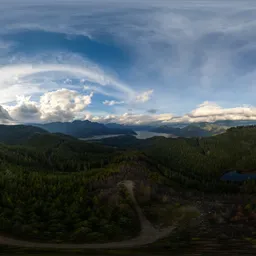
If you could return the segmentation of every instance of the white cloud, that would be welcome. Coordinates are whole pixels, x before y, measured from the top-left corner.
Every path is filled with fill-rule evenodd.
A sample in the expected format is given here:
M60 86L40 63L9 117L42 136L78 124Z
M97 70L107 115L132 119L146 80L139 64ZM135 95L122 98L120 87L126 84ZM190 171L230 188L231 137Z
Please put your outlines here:
M132 87L107 74L100 69L80 62L84 57L77 61L65 60L56 53L51 51L53 58L45 61L44 55L33 60L25 55L23 64L11 66L7 63L18 63L16 56L11 55L0 59L1 66L0 71L0 104L15 101L17 95L35 95L39 96L50 90L59 90L63 84L58 83L57 79L77 79L84 83L98 84L85 89L88 93L92 91L112 97L118 101L133 102L148 102L152 94L136 94L142 84L154 89L154 105L146 108L162 109L163 103L165 109L174 109L174 102L169 98L182 99L176 108L182 108L188 111L187 103L196 105L206 99L222 102L224 97L227 104L235 100L252 104L254 100L256 72L255 71L255 56L251 53L255 52L256 38L255 33L256 23L255 19L256 5L253 1L185 1L148 1L140 0L136 1L136 5L132 2L123 3L117 0L75 1L54 1L46 0L42 5L29 0L25 0L18 4L12 1L7 2L1 6L0 17L0 57L8 53L12 45L19 36L20 31L29 31L38 30L52 32L65 33L71 41L73 36L84 35L100 43L102 38L97 36L103 34L112 39L116 46L129 53L130 66L125 70L120 68L122 73ZM206 119L201 113L208 111L212 119L216 118L218 112L223 114L223 110L220 106L199 107L182 118L187 120ZM14 42L1 41L3 37L9 36ZM71 90L71 85L68 81L64 86ZM250 116L249 110L243 108L246 114ZM77 90L76 85L72 83L72 89ZM239 95L239 99L233 97L235 93ZM229 115L234 116L233 109Z
M83 88L84 91L88 91L97 93L103 95L111 97L114 97L121 100L122 99L126 99L127 101L127 95L123 93L117 91L109 90L109 87L108 90L102 88L102 87L90 85L85 85Z
M57 116L60 115L59 119L63 120L67 119L69 121L73 118L79 113L85 110L86 107L91 103L91 99L93 95L93 92L89 95L81 95L76 91L64 89L59 90L45 93L44 95L40 97L40 109L42 114L41 117L42 120L46 120L58 118ZM62 114L65 114L65 117L60 117L64 115Z
M87 67L74 66L59 64L47 64L39 65L41 64L33 65L23 64L25 65L19 65L7 66L0 68L0 82L7 81L11 81L9 80L15 78L24 77L38 73L55 72L61 72L67 74L71 74L76 77L80 78L84 77L83 79L91 81L104 86L109 85L107 86L112 86L129 94L133 94L133 92L128 86L121 83L113 79L112 77L108 76L103 72L98 70L94 70Z
M93 96L93 93L87 95L83 95L78 92L73 90L64 89L60 89L52 92L47 92L41 96L39 102L37 102L30 100L30 97L19 97L17 100L17 104L13 106L5 106L8 111L13 118L19 122L42 122L65 121L71 121L76 118L81 118L84 114L86 107L91 104L91 100Z
M28 122L32 122L40 120L41 114L40 109L36 101L31 101L30 97L18 96L17 99L16 105L12 106L6 106L6 108L9 112L13 119L19 122L19 121Z
M156 122L160 123L163 121L168 120L172 118L172 115L170 114L149 115L142 114L125 113L121 115L116 115L96 116L89 116L90 120L100 122L107 123L116 122L114 123L129 124L138 124L136 125L143 124L148 124Z
M119 81L115 78L107 74L96 66L89 62L84 63L78 59L74 58L70 61L71 65L64 62L71 60L64 55L58 55L63 63L50 63L51 61L46 54L46 63L38 64L37 57L31 60L26 58L22 59L20 64L12 65L0 66L0 104L4 105L15 119L26 122L39 121L71 121L74 117L79 118L83 111L78 108L84 109L90 103L93 92L115 97L118 101L106 103L112 105L124 103L123 99L127 100L135 98L135 92L127 85ZM87 92L87 97L82 96L81 89ZM83 89L82 84L88 82L94 85L85 85ZM32 96L34 100L32 102L28 96ZM13 104L20 95L16 105ZM25 64L31 61L31 64ZM67 87L61 89L61 86ZM78 61L81 65L77 65Z
M64 84L72 84L72 80L68 78L64 80Z
M136 96L136 100L137 102L141 102L143 103L149 101L153 93L153 90L150 90L146 91Z
M171 120L165 120L168 122L213 122L217 120L255 120L256 118L256 108L252 106L243 106L231 108L223 108L215 103L213 102L208 102L206 101L198 106L198 107L189 113L184 115L184 116L172 118Z
M96 121L106 123L113 122L127 124L149 124L154 123L159 125L169 123L175 123L188 122L186 123L195 122L213 122L219 120L256 120L256 107L249 106L245 106L230 108L223 108L215 103L211 102L204 102L195 109L188 113L181 116L176 116L170 113L154 114L150 115L142 114L131 113L127 113L120 115L92 116L94 115L89 116L89 120Z
M170 113L152 114L126 113L119 115L94 115L86 111L86 107L91 103L92 94L88 95L82 95L75 91L64 89L46 93L40 98L39 103L33 101L28 97L19 97L17 100L17 104L13 106L0 107L0 123L14 123L13 118L18 122L28 121L39 122L66 121L71 121L77 118L86 119L93 121L105 123L115 122L125 124L151 124L153 123L159 125L168 123L195 122L213 122L219 120L256 120L256 107L250 106L243 106L231 108L223 108L213 102L205 102L201 104L195 109L188 113L181 116L176 116Z
M109 101L110 100L106 100L102 103L105 105L111 106L116 105L124 104L124 101L117 101L113 100Z
M3 124L10 124L14 122L14 121L10 115L9 114L7 110L1 106L0 107L0 123Z
M193 61L197 61L197 57L203 56L200 66L198 77L202 83L213 84L206 79L214 80L215 75L207 76L206 72L212 75L211 65L217 74L222 73L224 65L220 57L214 65L214 56L224 56L216 53L226 51L231 53L234 49L228 46L240 38L251 38L249 31L253 31L255 24L255 5L250 1L250 5L237 1L233 3L220 1L195 2L189 1L172 3L164 1L147 1L142 0L136 1L136 6L133 2L124 4L119 1L109 1L99 0L94 2L90 1L76 1L71 5L70 1L58 2L44 1L44 5L34 4L29 1L23 1L22 5L18 5L11 2L2 6L0 22L2 26L0 32L5 33L27 29L63 33L69 36L76 35L83 35L95 40L102 33L113 36L116 40L128 46L136 56L136 63L133 63L134 71L141 72L146 76L152 71L156 71L168 80L177 73L183 76L185 72L192 68ZM224 39L230 40L225 46L225 40L219 40L218 33L223 33ZM206 37L210 36L217 32L217 36L208 42ZM230 55L224 57L228 59L225 65L230 61ZM252 10L247 15L246 10ZM202 53L198 54L199 49ZM136 37L136 43L133 42Z

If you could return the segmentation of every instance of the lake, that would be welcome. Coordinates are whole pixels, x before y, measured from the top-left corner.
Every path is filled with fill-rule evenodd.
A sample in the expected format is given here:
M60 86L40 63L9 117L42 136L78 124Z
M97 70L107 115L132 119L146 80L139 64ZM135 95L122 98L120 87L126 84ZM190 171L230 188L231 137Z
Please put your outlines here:
M136 135L134 135L137 139L142 140L148 139L157 136L162 136L168 138L174 138L176 137L170 134L165 133L161 133L145 131L134 131L138 134ZM110 138L122 136L126 135L124 134L112 134L110 135L103 135L95 136L87 138L80 138L80 140L98 140Z
M234 171L230 171L232 172L229 172L225 174L221 177L221 180L226 181L244 181L252 179L256 179L256 174L245 173L241 173Z
M157 136L162 136L167 138L176 137L170 134L162 133L158 133L147 131L134 131L138 134L134 136L138 139L146 139L151 138Z
M80 140L86 140L84 141L93 140L98 140L108 138L114 137L123 136L123 134L118 134L114 135L102 135L96 136L85 138L80 138Z
M164 133L158 133L147 131L134 131L138 134L136 135L132 135L134 136L138 139L146 139L157 136L162 136L167 138L174 137L173 135ZM124 136L124 134L115 134L113 135L102 135L96 136L85 138L81 138L81 140L86 140L84 141L93 140L98 140L108 138L116 137L120 136Z

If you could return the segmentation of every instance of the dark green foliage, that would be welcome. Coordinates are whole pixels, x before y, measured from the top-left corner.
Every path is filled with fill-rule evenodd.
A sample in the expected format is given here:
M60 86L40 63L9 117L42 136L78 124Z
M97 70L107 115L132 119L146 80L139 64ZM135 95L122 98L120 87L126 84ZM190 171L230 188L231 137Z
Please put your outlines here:
M144 196L138 201L149 203L158 201L158 195L162 197L171 185L174 189L191 190L199 190L204 192L225 193L235 192L254 193L255 182L236 184L220 181L221 175L231 169L236 170L251 170L255 168L256 138L256 127L243 127L230 129L225 133L214 137L204 138L187 138L169 139L158 137L145 140L138 140L129 136L119 137L103 140L99 143L88 143L66 135L42 133L31 136L18 145L0 145L0 231L13 234L19 237L31 239L82 242L89 242L124 239L135 235L140 230L137 216L132 206L129 196L117 187L118 182L128 179L135 181L138 185L143 180Z
M25 125L0 125L0 141L1 143L14 144L20 144L25 142L33 136L33 135L38 134L43 134L48 133L47 131L38 127L29 126Z
M68 172L85 171L94 168L101 168L108 164L115 150L112 148L97 144L87 143L65 135L59 134L48 134L36 134L30 138L20 146L10 146L4 145L0 146L0 158L2 166L15 165L14 168L25 167L29 170L34 170L57 171Z
M230 170L255 170L256 163L255 159L256 147L256 127L245 127L243 128L231 128L225 133L217 136L206 138L198 138L184 139L186 138L170 139L156 138L153 140L147 140L145 151L148 156L163 166L169 168L165 170L165 175L172 177L172 179L178 179L177 177L192 188L202 189L205 185L205 190L219 191L223 189L230 189L235 191L236 189L234 184L220 182L219 180L222 175Z
M170 126L166 126L168 125L158 127L151 130L153 132L170 134L181 137L206 137L218 134L225 132L226 128L222 126L214 124L204 123L194 123L196 124L191 124L186 126L182 128L177 128Z
M0 199L0 230L3 232L11 233L19 237L31 239L71 241L80 242L89 242L113 240L117 240L135 235L138 231L138 223L137 216L129 204L129 199L123 195L119 196L115 181L106 185L107 178L114 175L119 171L112 169L105 169L91 174L81 173L65 175L58 175L35 172L0 170L0 190L2 191ZM112 197L116 199L111 201L106 200L106 195L109 200Z
M123 148L136 149L142 151L155 165L160 173L174 182L179 184L183 187L193 189L215 192L239 192L239 186L233 183L220 181L220 177L225 173L231 170L255 170L256 166L256 126L232 128L226 131L228 132L213 137L201 138L168 138L156 137L144 140L133 139L128 137L110 138L102 140L102 144Z
M128 148L136 146L134 145L139 145L143 142L142 141L138 139L134 136L128 135L124 136L121 136L109 138L106 138L99 141L97 142L100 143L113 147L117 147L121 149L125 149Z
M163 126L161 126L151 129L152 132L160 133L164 133L171 134L177 136L181 136L181 128L177 128L165 125Z

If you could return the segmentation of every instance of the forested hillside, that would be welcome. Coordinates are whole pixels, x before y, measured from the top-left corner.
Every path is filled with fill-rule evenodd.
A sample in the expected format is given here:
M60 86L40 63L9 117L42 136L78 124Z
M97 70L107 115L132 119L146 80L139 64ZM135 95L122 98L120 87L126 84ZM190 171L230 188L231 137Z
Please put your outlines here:
M130 179L143 185L152 182L158 182L165 183L164 178L156 172L151 172L144 155L138 152L113 152L113 150L101 145L96 145L79 141L67 141L61 143L54 153L56 157L52 157L50 164L44 153L46 146L40 147L37 143L37 148L20 146L0 146L2 163L0 167L0 188L2 192L0 200L0 231L9 234L31 240L50 241L96 242L116 241L130 238L136 236L140 229L139 221L126 190L117 184L126 179ZM163 192L156 191L149 197L162 198ZM63 158L65 151L67 159ZM150 200L147 195L146 201Z
M66 175L54 174L48 174L36 171L32 172L28 172L24 170L15 171L8 169L0 171L0 188L2 192L0 204L0 227L2 232L27 239L45 241L62 241L87 242L115 240L124 239L136 235L139 230L138 220L135 213L129 204L129 198L115 185L119 178L114 178L118 169L109 169L89 171L86 173L79 173Z
M135 236L139 231L139 221L126 190L117 184L124 180L133 180L136 185L136 195L138 200L145 212L152 220L163 219L168 223L175 208L171 200L175 193L209 193L220 196L230 194L251 193L256 192L251 182L239 183L225 182L220 180L221 175L230 170L254 169L256 165L255 159L256 147L256 127L230 128L226 133L214 137L204 138L169 138L157 137L145 140L138 140L132 136L128 136L105 139L97 143L88 143L63 134L36 133L25 140L17 140L18 145L0 144L0 189L1 193L0 202L0 232L32 240L57 241L89 242L125 239Z
M197 123L193 124L185 125L183 128L173 127L169 125L162 126L151 129L152 132L163 133L171 134L180 137L207 137L215 135L220 134L226 131L227 127L215 124L207 123Z
M22 125L0 125L0 143L15 144L19 144L26 143L33 135L38 134L43 134L48 133L47 131L41 128L32 126Z
M0 146L1 166L11 165L14 168L22 168L28 170L37 170L69 172L75 172L89 170L96 168L104 167L108 163L110 163L111 157L115 150L109 147L91 143L87 143L65 135L55 134L36 134L31 137L25 142L24 140L20 146L8 145L10 146L4 145Z
M191 188L211 190L216 190L217 184L224 189L236 189L236 186L232 184L225 184L219 181L220 177L225 173L231 170L255 170L256 166L255 154L256 152L256 126L229 128L227 132L213 137L201 138L170 138L156 137L145 140L140 140L126 136L115 138L110 138L100 141L106 145L122 148L138 149L145 153L151 159L160 166L165 169L165 175L178 182Z

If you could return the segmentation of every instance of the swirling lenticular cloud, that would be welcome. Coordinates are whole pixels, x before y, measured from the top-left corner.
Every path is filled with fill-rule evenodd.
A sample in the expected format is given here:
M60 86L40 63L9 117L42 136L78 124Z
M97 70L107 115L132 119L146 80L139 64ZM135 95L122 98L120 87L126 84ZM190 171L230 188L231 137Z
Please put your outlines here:
M17 2L13 0L2 0L0 14L0 102L1 106L0 119L1 123L30 122L70 121L78 118L106 122L137 123L213 121L222 119L256 119L256 115L254 95L255 91L256 43L255 29L256 25L256 1L212 1L147 1L141 0L128 2L113 0L78 1L64 0L51 1L47 0L43 2L26 0Z

